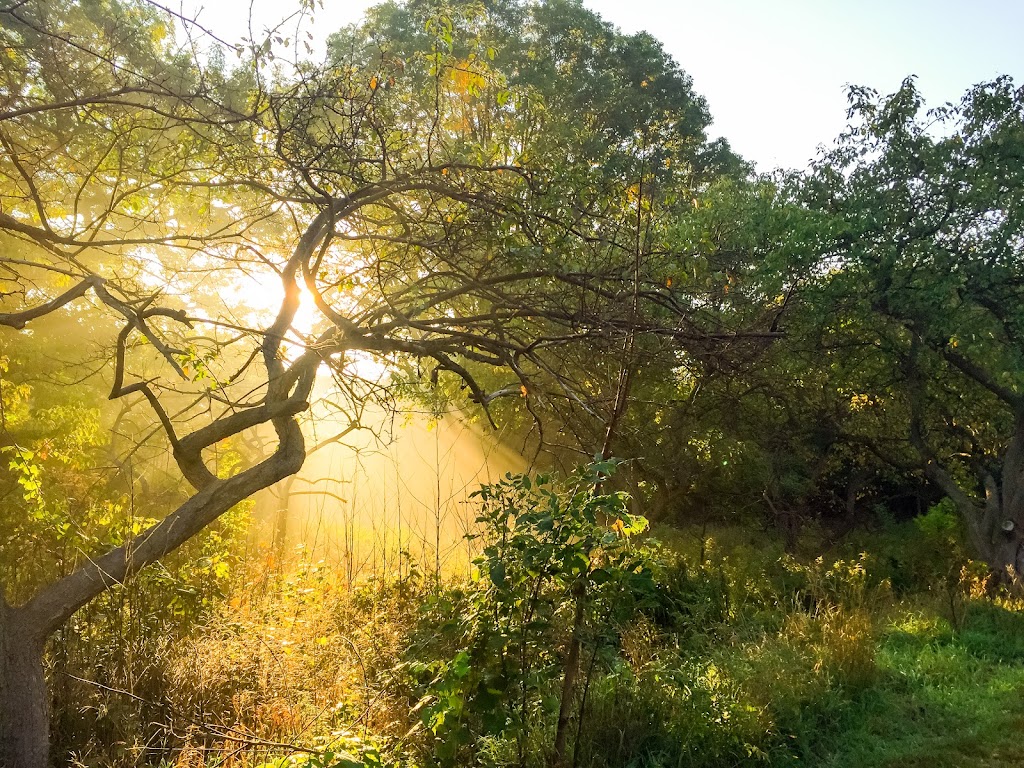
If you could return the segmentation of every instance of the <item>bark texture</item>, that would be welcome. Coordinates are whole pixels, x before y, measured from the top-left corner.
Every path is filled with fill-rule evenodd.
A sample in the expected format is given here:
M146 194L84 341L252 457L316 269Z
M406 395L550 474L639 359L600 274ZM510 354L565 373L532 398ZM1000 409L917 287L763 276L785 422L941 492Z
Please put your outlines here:
M188 541L238 503L300 470L305 458L305 441L295 416L306 409L321 356L312 350L287 367L279 351L300 303L296 276L302 264L308 261L332 219L329 211L324 211L308 226L281 277L286 293L274 324L268 330L260 347L267 372L267 391L263 404L223 416L181 438L153 390L144 382L123 387L124 345L132 328L146 332L145 313L139 314L109 293L99 281L89 279L36 312L0 319L0 325L20 324L77 298L91 287L106 304L119 310L130 321L119 337L112 399L138 392L147 398L167 434L172 453L184 477L197 492L160 521L129 542L89 560L68 575L40 588L25 605L9 607L0 584L0 768L46 768L49 764L49 701L42 661L47 638L67 622L75 612L103 592L123 582ZM268 422L273 426L279 443L272 456L228 478L218 478L203 461L202 450L222 439Z
M575 688L579 673L582 636L585 615L586 583L581 579L574 587L575 608L572 634L565 662L558 720L551 764L557 768L565 764L565 753Z
M47 688L42 664L44 640L33 633L18 609L10 607L0 596L0 768L46 768L49 763L49 717Z

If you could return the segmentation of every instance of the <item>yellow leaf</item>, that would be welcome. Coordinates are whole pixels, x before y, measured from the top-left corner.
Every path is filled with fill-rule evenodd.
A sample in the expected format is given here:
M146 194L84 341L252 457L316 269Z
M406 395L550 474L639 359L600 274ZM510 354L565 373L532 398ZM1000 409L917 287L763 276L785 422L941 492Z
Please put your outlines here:
M376 76L372 76L374 77L371 77L369 85L371 90L376 90L378 84L378 80Z

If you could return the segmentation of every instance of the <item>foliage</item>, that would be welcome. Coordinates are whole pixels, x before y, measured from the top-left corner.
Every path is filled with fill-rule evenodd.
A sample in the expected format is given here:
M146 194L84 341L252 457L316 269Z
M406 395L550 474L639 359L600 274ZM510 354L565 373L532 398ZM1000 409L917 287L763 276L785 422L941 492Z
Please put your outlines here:
M1005 77L973 87L958 104L926 111L912 77L888 98L864 88L850 89L851 125L831 152L824 154L806 178L794 181L791 200L812 211L814 226L806 230L803 302L816 319L813 348L832 384L863 398L843 430L854 440L904 472L917 469L955 503L965 521L974 551L998 570L1014 566L1021 399L1019 326L1020 244L1024 190L1019 163L1024 127L1024 93Z
M931 759L960 710L978 704L977 733L954 744L957 759L975 758L984 739L1019 758L1005 734L1019 724L1021 603L999 583L1024 574L1024 91L1004 77L972 88L959 103L926 112L913 78L890 96L852 87L849 128L807 173L756 179L723 140L708 141L711 113L688 77L649 34L623 34L573 0L421 0L377 5L362 24L335 33L322 63L277 56L278 32L234 49L198 53L194 23L143 0L26 0L0 7L0 326L0 597L0 762L44 762L48 701L58 759L85 765L218 762L323 768L424 764L536 765L565 759L559 739L571 730L573 766L906 763ZM602 459L569 477L514 475L480 489L473 579L429 584L417 577L353 586L324 561L287 569L244 556L252 494L298 471L307 453L302 421L342 412L356 429L368 400L400 408L409 395L440 413L453 402L503 417L554 467L593 449L638 457L625 467ZM649 515L701 524L683 547L641 540ZM734 547L705 534L708 525L761 521L763 534ZM243 284L280 289L276 307L239 307ZM372 357L389 370L378 382L364 381L353 361ZM872 525L885 529L862 550L845 534Z
M845 765L872 766L929 759L946 747L956 755L988 756L995 764L1013 765L1010 723L1019 716L1013 693L1021 683L1020 602L1006 594L975 594L958 630L923 585L904 591L899 602L886 587L885 557L778 559L780 541L759 561L733 531L710 529L702 560L692 539L683 547L630 542L631 557L642 557L654 589L641 604L612 614L596 608L589 610L583 660L596 652L585 703L577 700L580 734L571 736L579 766ZM474 739L456 751L484 765L519 765L517 719L521 699L515 642L507 643L506 628L521 629L516 609L498 602L499 588L481 568L479 579L436 584L418 579L366 582L349 591L342 566L305 561L281 567L268 578L265 563L235 573L228 598L217 603L200 636L162 649L166 673L134 689L164 704L163 714L179 736L158 743L182 765L211 764L238 749L255 765L352 760L396 766L434 764L451 759L443 740L456 719ZM555 722L560 656L572 620L573 598L564 587L548 591L552 618L526 632L534 658L525 764L542 766ZM85 764L130 764L130 750L96 749L112 724L129 719L133 700L111 693L85 700L107 712L90 745L79 742L79 757ZM471 641L486 634L506 644L508 676ZM435 735L424 723L438 705L447 717ZM501 716L505 735L487 734L485 720ZM884 553L884 535L861 543ZM516 566L510 550L506 553L506 585ZM502 482L508 492L525 493L515 478ZM138 675L143 656L129 654ZM494 690L480 690L485 673Z
M365 355L465 394L488 415L491 400L516 395L545 399L578 388L560 348L607 349L643 330L673 340L688 297L666 296L659 278L644 292L652 248L628 249L624 228L636 209L653 220L654 191L667 211L718 175L745 171L724 142L707 142L708 111L687 77L648 35L624 36L576 4L386 3L367 24L338 33L324 62L275 57L276 33L238 48L238 67L194 47L190 35L206 32L183 16L144 2L29 1L4 8L0 153L0 238L4 246L0 325L19 332L26 349L53 353L63 376L84 385L81 403L33 409L54 450L12 444L7 470L25 508L12 511L4 548L31 547L33 567L3 572L1 644L23 650L14 662L0 657L0 691L15 691L27 679L36 706L16 707L13 695L0 695L0 726L18 731L17 739L1 745L0 760L17 763L47 761L47 697L41 667L42 645L84 606L183 546L253 494L298 471L307 455L299 414L311 419L317 371L327 368L338 386L325 403L354 414L372 397L393 405L393 391L352 373L352 356ZM75 440L90 460L63 473L80 479L94 465L107 467L111 488L91 483L92 500L61 488L52 467L73 456ZM267 279L280 286L276 306L238 310L232 294L242 285ZM583 84L592 108L581 122L577 103L547 75L552 67ZM135 480L161 485L161 501L136 515ZM47 346L37 327L74 327L79 344ZM8 370L12 418L32 365ZM197 571L223 576L224 554L201 558ZM304 291L316 311L308 328L297 320ZM528 18L537 34L518 41L514 20ZM601 398L599 381L575 402ZM95 405L105 398L122 406L118 414ZM544 50L550 36L572 47Z
M427 664L413 662L409 670L426 682L426 693L417 706L426 727L437 737L436 755L443 764L462 764L478 750L477 738L514 738L520 759L524 759L532 734L558 702L550 694L562 668L556 651L571 620L566 614L586 599L585 615L595 653L604 636L653 594L654 584L644 556L629 545L629 538L645 529L646 519L625 512L627 499L623 493L604 494L598 490L615 468L616 461L598 461L559 484L552 476L511 475L478 491L483 548L476 562L478 572L460 613L460 649L450 661Z

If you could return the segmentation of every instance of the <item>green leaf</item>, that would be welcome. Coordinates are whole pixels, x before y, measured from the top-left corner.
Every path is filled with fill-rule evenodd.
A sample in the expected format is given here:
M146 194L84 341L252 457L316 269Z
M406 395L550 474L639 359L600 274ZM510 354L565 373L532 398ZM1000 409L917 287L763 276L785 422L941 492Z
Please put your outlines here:
M488 569L488 574L491 581L497 588L505 588L506 571L504 563L500 560L492 563Z

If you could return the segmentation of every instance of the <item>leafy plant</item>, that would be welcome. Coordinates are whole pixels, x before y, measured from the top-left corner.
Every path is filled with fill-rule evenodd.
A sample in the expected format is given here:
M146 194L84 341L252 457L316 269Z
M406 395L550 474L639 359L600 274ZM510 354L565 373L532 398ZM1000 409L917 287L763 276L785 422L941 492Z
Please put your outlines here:
M570 615L582 610L594 644L615 616L617 608L624 604L614 596L654 594L654 583L643 555L630 545L630 538L646 529L647 519L626 512L627 494L602 492L604 480L616 469L617 461L597 461L560 482L550 475L508 475L497 483L483 486L475 495L482 503L478 521L484 546L475 562L474 587L468 594L461 647L450 661L412 666L426 685L418 708L425 726L435 736L435 756L444 765L466 764L479 737L513 738L521 763L533 730L558 707L552 685L559 677L561 666L557 649L564 644L569 626L575 623Z

